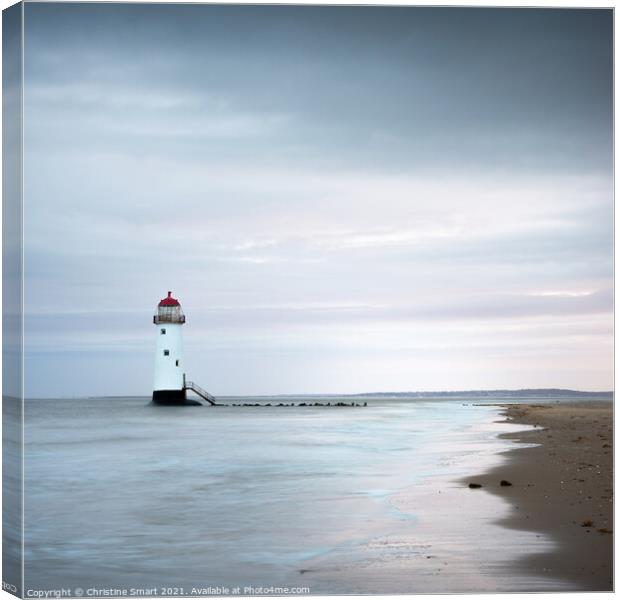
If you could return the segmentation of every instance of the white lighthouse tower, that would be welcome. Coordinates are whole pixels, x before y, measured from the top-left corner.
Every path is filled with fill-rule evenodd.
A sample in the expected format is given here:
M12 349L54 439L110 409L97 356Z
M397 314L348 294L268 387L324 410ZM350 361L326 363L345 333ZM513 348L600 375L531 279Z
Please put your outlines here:
M172 297L170 290L167 296L159 302L153 321L157 328L157 336L153 393L152 399L155 404L184 404L186 400L186 391L183 356L182 326L185 322L185 318L178 300Z

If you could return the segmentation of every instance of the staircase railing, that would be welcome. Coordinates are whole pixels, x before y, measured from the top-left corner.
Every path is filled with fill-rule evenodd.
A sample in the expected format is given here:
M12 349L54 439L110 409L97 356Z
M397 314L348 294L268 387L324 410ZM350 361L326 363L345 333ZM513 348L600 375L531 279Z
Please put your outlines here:
M195 383L190 381L185 381L185 388L191 390L208 402L213 405L217 404L216 398Z

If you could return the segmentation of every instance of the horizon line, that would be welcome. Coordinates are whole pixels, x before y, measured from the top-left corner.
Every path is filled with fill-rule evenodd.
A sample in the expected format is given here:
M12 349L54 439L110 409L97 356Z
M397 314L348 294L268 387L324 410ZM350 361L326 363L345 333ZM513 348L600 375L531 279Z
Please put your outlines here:
M528 393L532 395L539 394L550 394L558 396L564 394L589 396L600 395L614 395L614 390L588 391L563 388L529 388L507 389L496 388L492 389L446 390L416 391L384 391L345 393L326 392L322 393L290 393L268 394L228 394L214 396L218 398L267 398L290 397L342 397L399 396L403 397L412 396L420 397L425 395L432 396L451 396L481 394L509 394ZM87 395L65 396L48 396L24 397L23 400L73 399L118 398L149 398L151 394L145 395L111 395L91 396Z

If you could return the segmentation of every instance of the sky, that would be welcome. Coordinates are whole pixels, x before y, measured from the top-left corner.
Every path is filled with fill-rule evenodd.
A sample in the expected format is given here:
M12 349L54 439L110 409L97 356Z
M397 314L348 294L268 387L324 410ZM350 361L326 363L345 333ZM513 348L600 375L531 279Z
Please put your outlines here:
M151 316L169 289L180 300L188 319L184 329L186 375L214 395L488 389L556 387L608 391L613 385L613 311L612 10L37 3L25 3L25 361L27 397L151 394L156 335Z

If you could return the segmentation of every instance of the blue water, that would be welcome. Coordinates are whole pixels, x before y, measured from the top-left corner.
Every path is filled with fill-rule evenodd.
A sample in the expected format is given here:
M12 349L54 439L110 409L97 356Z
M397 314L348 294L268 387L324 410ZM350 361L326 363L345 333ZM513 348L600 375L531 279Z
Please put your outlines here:
M141 397L26 401L25 522L26 589L183 587L185 594L194 586L310 586L309 593L375 592L376 582L365 584L364 573L322 573L320 565L362 559L373 541L398 533L415 540L425 506L404 509L392 500L407 489L422 489L428 477L451 483L494 462L509 443L498 439L498 408L475 405L475 399L437 400L365 399L368 407L158 407ZM412 591L407 581L391 585L391 591ZM476 584L463 583L462 591L476 591ZM488 494L484 502L502 502Z

